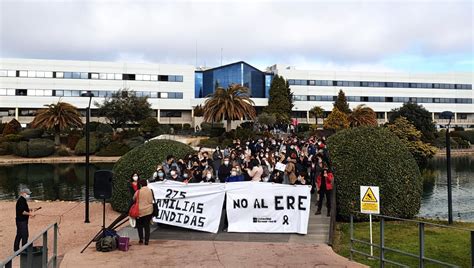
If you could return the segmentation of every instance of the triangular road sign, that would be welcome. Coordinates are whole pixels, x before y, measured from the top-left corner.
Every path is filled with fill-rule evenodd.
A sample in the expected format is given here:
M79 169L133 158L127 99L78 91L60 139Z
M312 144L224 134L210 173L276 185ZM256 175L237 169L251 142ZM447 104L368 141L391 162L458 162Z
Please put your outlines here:
M362 199L362 202L375 202L376 204L377 200L371 188L369 186L368 188Z

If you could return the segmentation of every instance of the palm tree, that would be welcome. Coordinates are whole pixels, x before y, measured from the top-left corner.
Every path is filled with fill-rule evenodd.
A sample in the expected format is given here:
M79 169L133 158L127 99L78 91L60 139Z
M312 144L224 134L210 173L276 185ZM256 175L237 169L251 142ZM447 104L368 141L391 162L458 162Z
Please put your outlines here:
M227 125L226 130L230 132L232 120L240 119L247 117L253 120L256 116L256 112L254 107L254 103L250 98L248 94L248 89L238 84L232 84L226 89L219 87L215 91L205 102L203 107L204 111L204 121L209 122L220 121L224 119L227 120Z
M315 117L316 123L316 127L318 123L318 118L322 118L324 114L324 110L325 111L322 107L318 106L316 106L312 108L309 112L309 113Z
M352 112L349 116L349 120L351 127L368 126L376 126L378 125L376 117L376 114L373 109L369 107L364 104L360 104L352 110Z
M60 132L68 128L75 127L82 127L83 123L82 124L81 116L76 107L68 103L59 101L58 103L54 104L44 105L48 108L38 110L36 114L34 119L31 124L33 128L43 128L53 130L55 134L55 144L58 145L60 144Z

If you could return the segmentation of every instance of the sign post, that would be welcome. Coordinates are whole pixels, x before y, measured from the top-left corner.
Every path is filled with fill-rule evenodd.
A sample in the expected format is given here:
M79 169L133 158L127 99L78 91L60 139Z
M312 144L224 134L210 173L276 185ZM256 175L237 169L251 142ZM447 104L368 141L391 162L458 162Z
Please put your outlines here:
M369 222L370 242L371 246L370 247L370 253L373 257L373 249L372 242L373 244L372 225L372 214L380 214L380 202L379 187L375 186L360 186L360 203L361 213L369 214Z

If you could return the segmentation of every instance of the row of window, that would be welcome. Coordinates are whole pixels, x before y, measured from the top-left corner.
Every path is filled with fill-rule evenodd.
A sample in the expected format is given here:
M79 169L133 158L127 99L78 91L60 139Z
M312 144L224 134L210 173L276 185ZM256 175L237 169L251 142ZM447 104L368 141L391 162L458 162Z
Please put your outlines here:
M160 110L160 117L166 117L181 118L182 116L182 111L178 110ZM38 109L24 108L20 108L19 111L19 115L22 116L35 116L37 112ZM0 118L4 116L15 116L15 109L0 109ZM91 114L94 118L95 117L99 116L97 112L97 109L91 109ZM86 111L82 109L79 111L83 117L84 115L85 117ZM152 116L156 117L157 113L155 109Z
M396 102L405 103L409 102L424 103L447 103L468 104L472 104L474 99L466 98L437 98L415 97L389 97L367 96L347 96L347 100L350 102ZM294 95L293 98L296 101L336 101L337 96L326 96L304 95Z
M0 77L14 77L37 78L47 78L70 79L85 79L108 80L125 80L148 81L156 81L179 82L183 82L183 75L164 75L142 74L133 74L111 73L80 72L55 72L51 71L15 70L0 70Z
M399 88L427 88L450 89L460 89L467 90L472 89L472 84L458 84L436 83L416 83L394 82L379 82L357 81L344 81L322 80L300 80L290 79L288 81L289 85L319 86L333 86L356 87L376 87Z
M4 89L0 88L0 96L48 96L71 97L79 97L85 91L77 90L54 90L32 89ZM156 98L165 99L183 99L183 92L165 92L143 91L133 91L137 96L142 97ZM91 91L95 97L111 97L114 91Z

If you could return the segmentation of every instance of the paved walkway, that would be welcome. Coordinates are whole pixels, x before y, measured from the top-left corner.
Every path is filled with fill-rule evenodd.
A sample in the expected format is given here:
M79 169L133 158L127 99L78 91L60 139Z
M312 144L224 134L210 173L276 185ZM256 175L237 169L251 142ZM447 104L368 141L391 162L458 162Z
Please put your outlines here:
M352 262L336 254L326 243L328 239L329 221L324 208L322 215L314 215L315 208L313 199L310 215L308 235L287 234L237 233L229 233L222 230L216 234L201 232L165 225L153 226L152 231L150 245L146 246L137 244L138 239L136 230L129 227L124 228L118 233L131 238L131 246L128 252L115 251L108 253L96 252L93 246L89 248L83 254L79 254L80 248L74 249L67 253L62 262L60 267L102 267L156 267L160 266L183 267L253 267L258 266L299 267L365 267L365 266Z
M287 267L366 267L350 261L345 258L335 254L329 246L322 244L276 243L242 242L207 241L152 240L148 246L138 244L134 240L128 252L116 251L105 253L95 251L94 247L89 247L83 254L79 253L81 248L74 249L67 253L62 262L60 267L98 267L102 268L113 267L219 267L254 267L258 266Z

